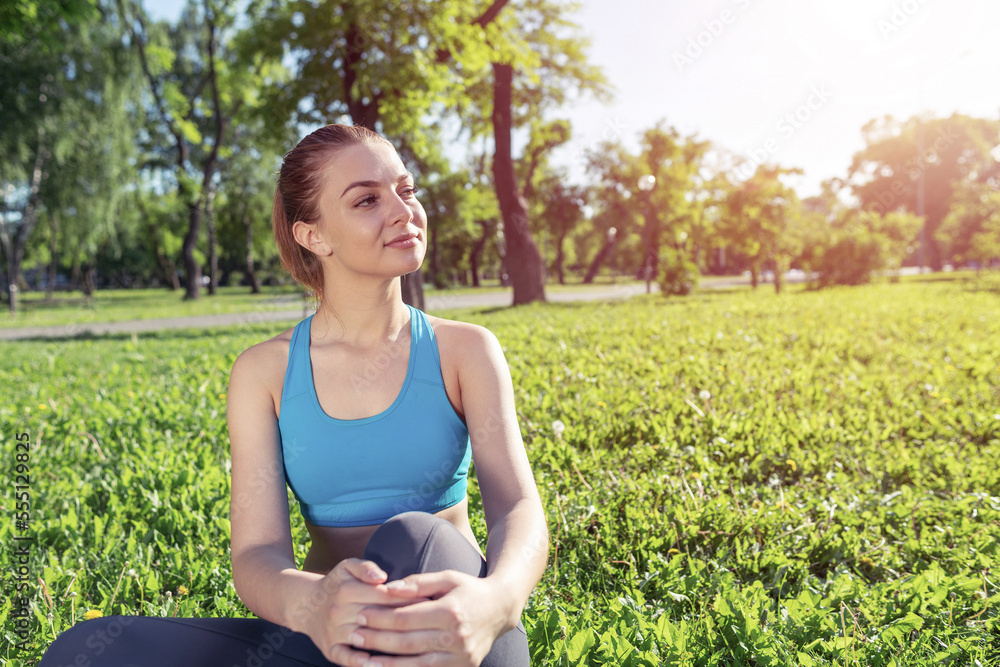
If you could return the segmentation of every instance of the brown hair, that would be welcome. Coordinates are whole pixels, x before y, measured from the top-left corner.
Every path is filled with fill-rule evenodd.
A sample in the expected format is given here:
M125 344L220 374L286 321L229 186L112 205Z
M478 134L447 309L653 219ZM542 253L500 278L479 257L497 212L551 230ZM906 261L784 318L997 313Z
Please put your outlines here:
M332 124L320 128L305 137L285 155L278 176L272 216L273 232L279 251L282 266L289 271L294 279L315 293L317 301L322 300L324 280L322 266L317 256L297 242L292 233L292 225L297 221L313 222L319 219L319 201L324 179L324 171L330 160L340 150L357 144L389 143L384 137L366 127Z

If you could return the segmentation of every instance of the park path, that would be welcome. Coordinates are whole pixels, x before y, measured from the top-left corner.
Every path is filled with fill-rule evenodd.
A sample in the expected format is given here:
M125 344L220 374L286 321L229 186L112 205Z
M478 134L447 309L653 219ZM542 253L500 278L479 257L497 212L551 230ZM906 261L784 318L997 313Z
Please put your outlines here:
M314 311L308 307L288 308L292 303L306 303L298 296L263 301L256 310L246 312L110 322L87 323L53 326L37 326L7 329L0 329L0 341L46 338L59 338L136 333L182 328L203 328L275 321L300 321ZM513 296L511 291L498 292L428 295L425 300L425 309L429 312L466 308L511 306ZM551 302L564 302L625 299L645 291L644 286L636 284L597 286L590 289L562 292L550 291L546 298Z

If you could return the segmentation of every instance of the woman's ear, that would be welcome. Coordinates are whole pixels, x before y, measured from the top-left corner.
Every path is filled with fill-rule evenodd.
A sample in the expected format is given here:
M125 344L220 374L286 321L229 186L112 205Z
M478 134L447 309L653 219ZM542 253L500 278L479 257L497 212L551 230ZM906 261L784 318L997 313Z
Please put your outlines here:
M293 236L300 245L318 256L328 256L333 254L333 249L322 237L319 232L319 227L317 223L313 222L312 223L299 220L294 223L292 227Z

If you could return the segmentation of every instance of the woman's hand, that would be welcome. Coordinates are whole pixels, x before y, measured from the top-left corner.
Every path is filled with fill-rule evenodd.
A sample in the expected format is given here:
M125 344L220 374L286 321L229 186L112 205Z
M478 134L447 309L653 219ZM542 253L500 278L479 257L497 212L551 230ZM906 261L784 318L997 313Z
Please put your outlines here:
M389 583L385 587L395 599L407 605L394 608L370 606L360 610L352 642L356 648L399 654L395 656L375 656L369 664L384 667L412 667L429 664L459 667L478 667L490 650L495 640L513 627L517 617L509 596L489 579L476 577L452 570L416 574Z
M395 607L413 604L430 599L419 595L401 595L385 585L387 574L371 561L352 558L341 561L322 579L317 581L309 596L297 603L290 613L294 628L308 635L328 660L349 667L361 667L371 657L369 653L356 650L351 645L357 645L360 611L385 608L390 612Z

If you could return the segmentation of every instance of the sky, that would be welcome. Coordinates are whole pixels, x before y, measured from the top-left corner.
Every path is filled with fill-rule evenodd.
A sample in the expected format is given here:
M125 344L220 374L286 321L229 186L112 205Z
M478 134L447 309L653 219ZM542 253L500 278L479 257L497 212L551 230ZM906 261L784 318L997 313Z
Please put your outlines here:
M615 92L610 105L583 97L555 115L572 121L573 139L553 153L553 163L568 168L571 181L585 182L582 154L607 138L618 138L634 149L642 132L661 121L745 157L751 165L763 161L803 169L805 174L792 182L802 197L818 193L822 179L846 176L853 155L864 147L861 129L869 120L889 114L902 120L924 111L943 117L958 112L979 117L1000 118L1000 0L582 0L582 10L575 15L581 33L591 38L590 61L601 68ZM158 0L146 3L154 15L175 18L182 0Z

